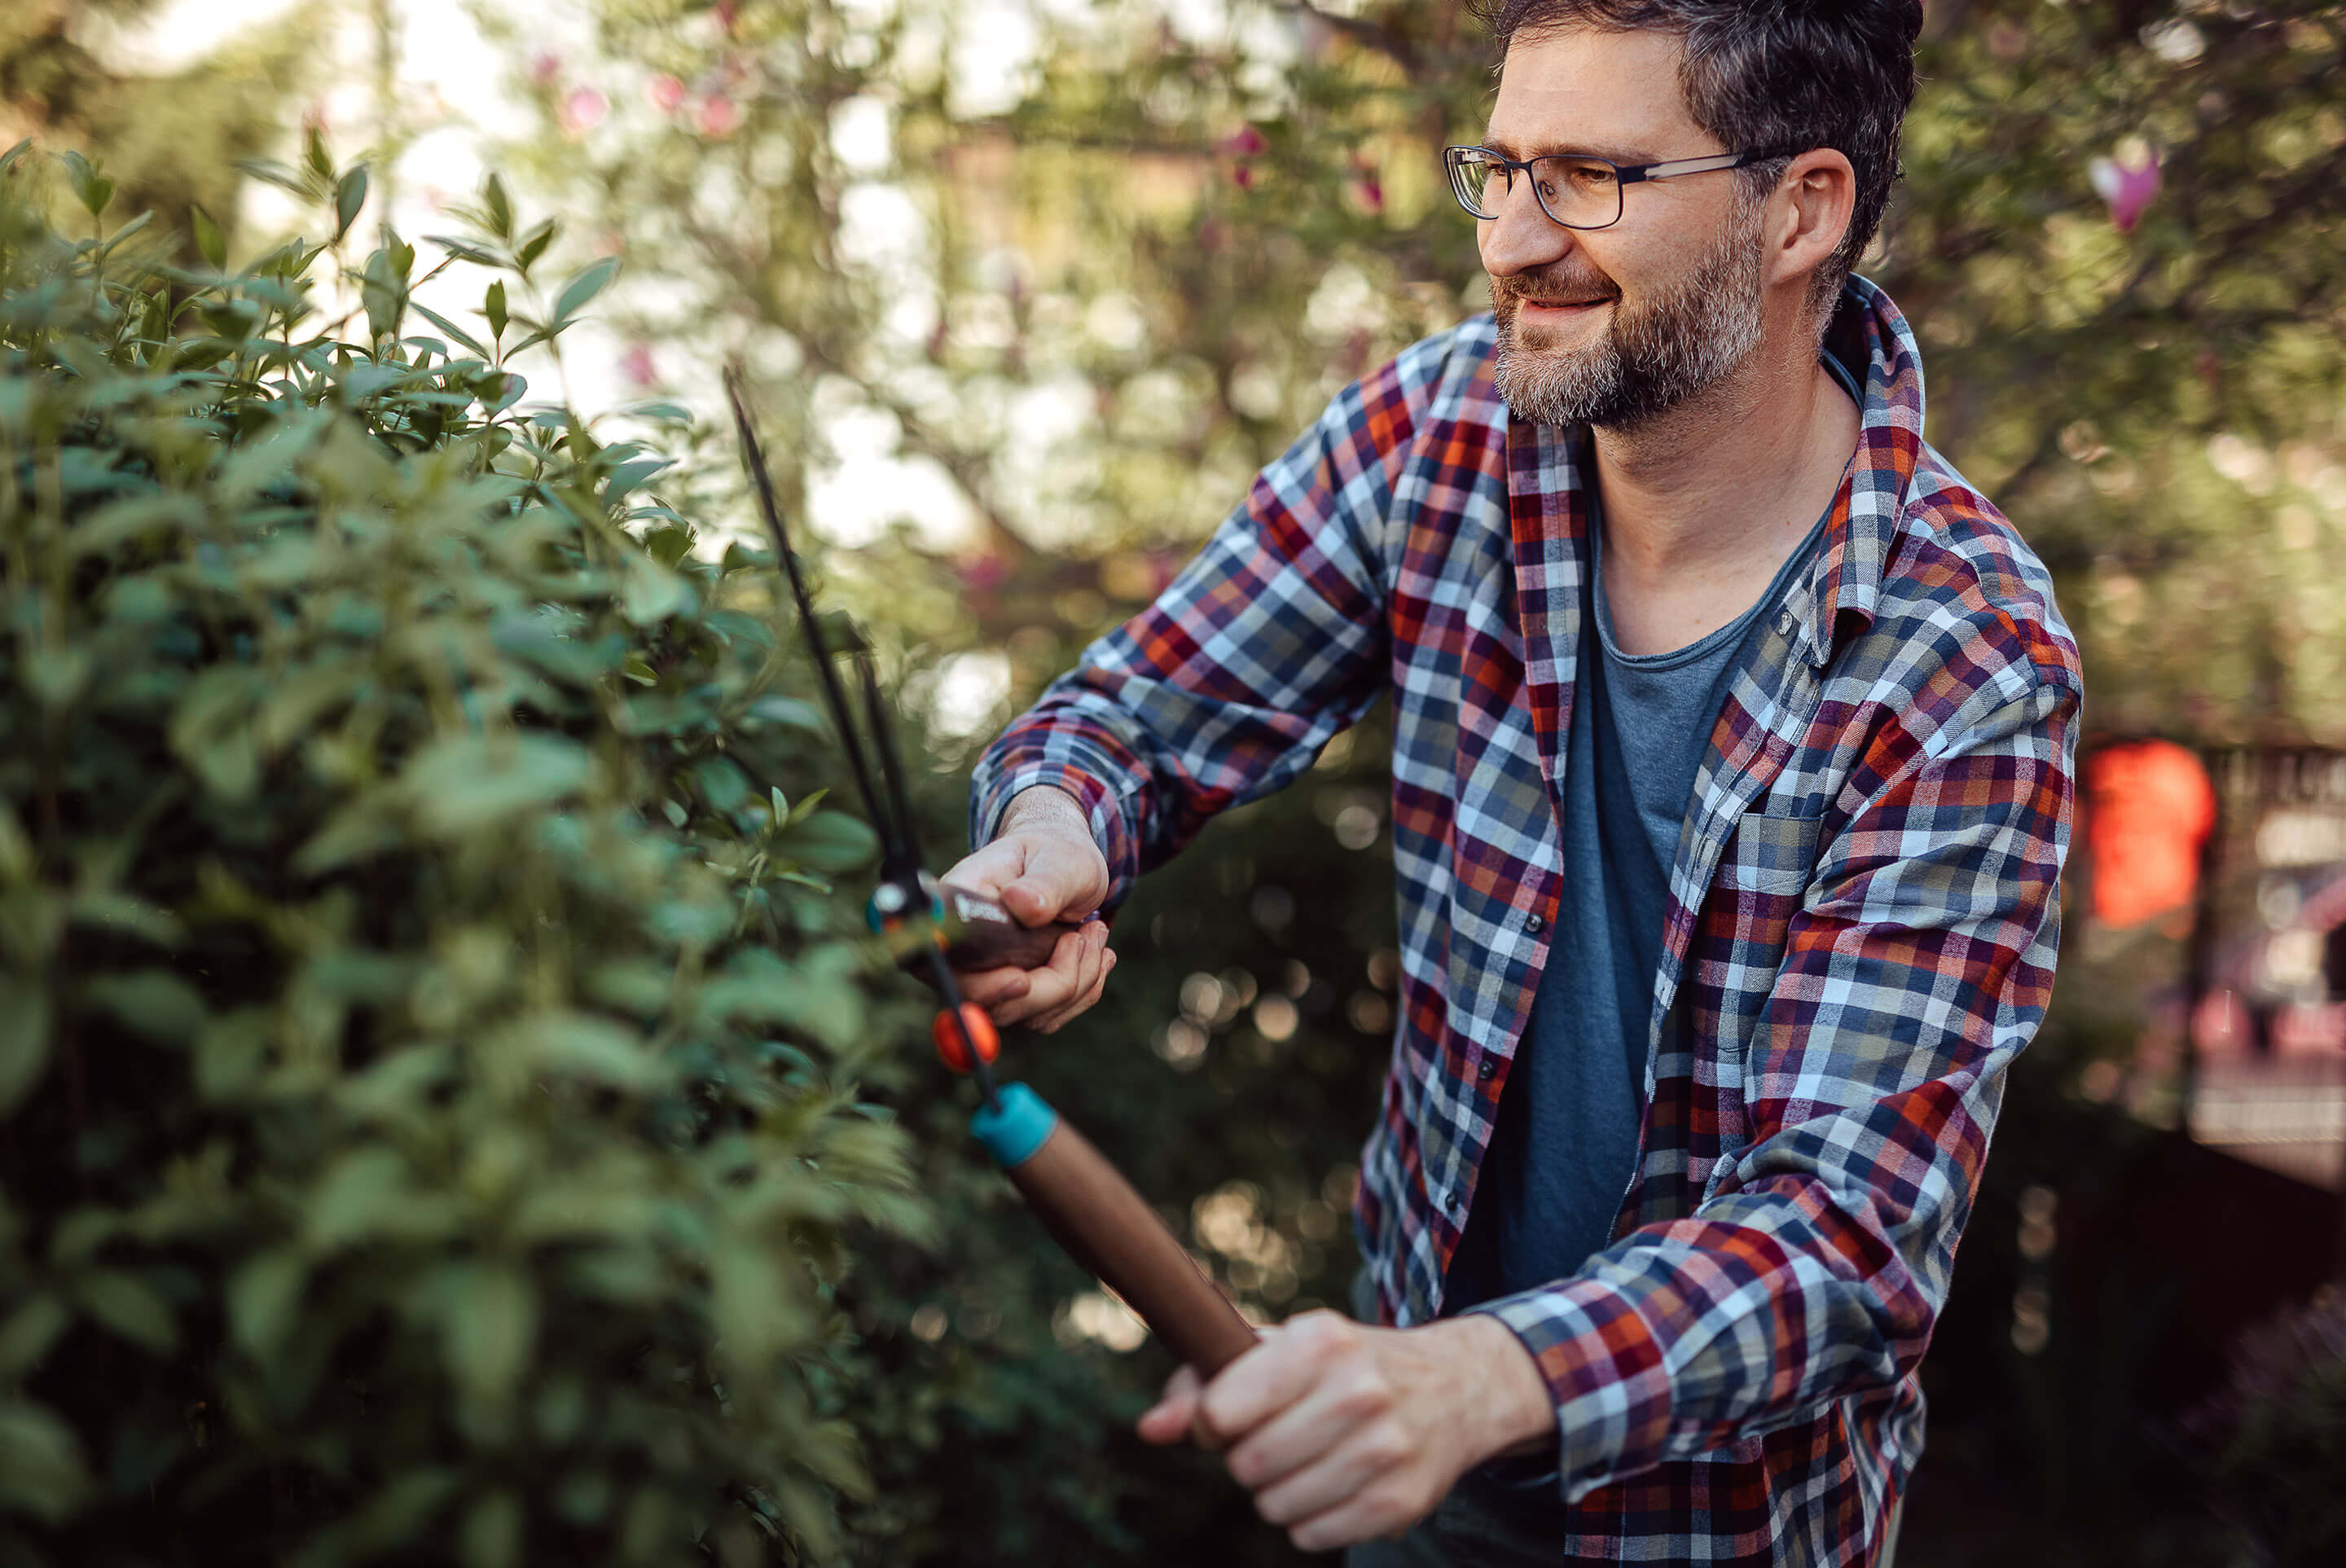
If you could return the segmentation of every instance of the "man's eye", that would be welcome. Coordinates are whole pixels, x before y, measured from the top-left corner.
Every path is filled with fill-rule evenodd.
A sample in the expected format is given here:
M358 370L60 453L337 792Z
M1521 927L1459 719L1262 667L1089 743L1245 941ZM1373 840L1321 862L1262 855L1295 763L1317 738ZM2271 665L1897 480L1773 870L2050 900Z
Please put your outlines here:
M1585 189L1600 189L1609 188L1615 179L1615 171L1609 165L1598 164L1573 165L1571 177L1575 183Z

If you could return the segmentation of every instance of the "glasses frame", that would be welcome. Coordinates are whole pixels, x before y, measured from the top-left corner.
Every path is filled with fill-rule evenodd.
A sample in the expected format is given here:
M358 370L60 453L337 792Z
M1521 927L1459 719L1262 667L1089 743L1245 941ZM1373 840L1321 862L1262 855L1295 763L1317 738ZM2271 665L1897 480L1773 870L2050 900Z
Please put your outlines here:
M1463 178L1463 168L1469 160L1504 172L1510 190L1515 173L1519 170L1529 176L1533 196L1543 215L1559 226L1581 231L1602 229L1619 223L1626 209L1625 189L1628 185L1695 174L1731 169L1797 156L1806 148L1764 148L1626 166L1595 155L1576 153L1545 153L1528 159L1513 159L1480 144L1444 147L1442 157L1454 196L1463 209L1480 221L1494 221L1499 214L1481 211L1471 202ZM1603 223L1571 223L1558 217L1540 195L1534 166L1550 158L1567 158L1584 164L1602 164L1615 172L1616 213Z

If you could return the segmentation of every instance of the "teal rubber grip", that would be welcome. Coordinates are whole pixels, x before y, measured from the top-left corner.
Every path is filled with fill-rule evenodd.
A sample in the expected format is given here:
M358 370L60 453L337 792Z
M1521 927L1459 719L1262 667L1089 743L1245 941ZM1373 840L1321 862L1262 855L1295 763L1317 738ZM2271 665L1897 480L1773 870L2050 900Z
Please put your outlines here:
M1040 1148L1058 1125L1058 1114L1037 1095L1022 1084L1013 1083L999 1087L994 1106L981 1107L971 1123L973 1135L985 1146L1000 1166L1007 1170L1026 1161Z

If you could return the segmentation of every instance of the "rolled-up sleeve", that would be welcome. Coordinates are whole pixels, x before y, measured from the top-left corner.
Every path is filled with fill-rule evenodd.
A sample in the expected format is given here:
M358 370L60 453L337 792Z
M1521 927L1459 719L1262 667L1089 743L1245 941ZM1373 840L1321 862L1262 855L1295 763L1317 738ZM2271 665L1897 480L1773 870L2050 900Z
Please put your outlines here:
M973 778L972 843L990 841L1012 797L1037 784L1060 787L1082 803L1111 871L1110 904L1122 901L1138 874L1178 850L1217 812L1278 789L1305 769L1333 736L1357 719L1384 687L1388 658L1383 533L1392 504L1392 476L1426 378L1406 355L1341 394L1311 430L1258 476L1247 499L1148 608L1086 648L1079 662L988 748Z

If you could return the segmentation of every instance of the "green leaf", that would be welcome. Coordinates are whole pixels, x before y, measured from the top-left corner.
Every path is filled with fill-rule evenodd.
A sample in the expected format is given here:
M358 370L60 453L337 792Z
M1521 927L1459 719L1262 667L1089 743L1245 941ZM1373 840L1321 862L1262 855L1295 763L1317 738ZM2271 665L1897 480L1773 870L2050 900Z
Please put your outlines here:
M24 1399L0 1399L0 1507L14 1508L55 1524L78 1510L92 1492L91 1481L81 1457L79 1444L71 1429L47 1408Z
M305 159L310 168L322 179L332 179L334 174L333 163L320 126L313 124L305 128L304 137Z
M489 226L497 238L509 240L512 235L513 213L509 198L502 179L493 172L487 178L484 190L484 199Z
M40 1076L48 1060L52 1004L46 987L38 982L14 975L0 976L0 1118L13 1112Z
M711 809L729 815L747 801L750 793L750 780L738 765L729 759L719 757L706 759L696 764L693 770L696 786Z
M66 708L82 694L96 668L95 650L87 645L70 645L63 647L36 648L26 661L23 675L25 686L44 708L55 712Z
M538 1326L538 1298L533 1281L518 1268L502 1261L459 1265L453 1275L441 1308L444 1353L455 1383L465 1395L494 1410L508 1405L534 1355Z
M84 993L88 1002L149 1038L165 1044L189 1044L205 1022L206 1011L200 994L182 976L165 969L148 969L129 973L98 976L88 983Z
M32 880L37 866L36 853L16 814L5 799L0 799L0 883L20 883Z
M492 329L493 338L501 338L508 321L505 287L503 279L492 280L487 289L484 300L484 314Z
M837 873L853 871L870 862L879 852L879 840L872 829L860 819L839 812L822 811L792 827L782 841L781 850L803 865L819 871Z
M732 1364L753 1375L766 1367L776 1355L804 1342L815 1324L802 1273L785 1265L770 1247L744 1236L713 1247L709 1259L711 1290L711 1316L719 1350Z
M532 1070L618 1089L648 1092L666 1087L673 1079L673 1068L647 1048L638 1035L605 1017L557 1008L530 1014L490 1034L481 1045L485 1058L513 1060Z
M524 1514L518 1499L512 1492L500 1489L477 1499L466 1512L459 1532L459 1547L465 1568L511 1568L524 1560Z
M299 172L281 163L262 159L239 160L235 166L240 171L298 198L306 199L311 195L307 183Z
M190 211L191 222L199 253L208 265L217 270L224 269L226 253L224 235L219 225L200 205L192 205Z
M485 360L495 358L492 350L445 317L417 301L411 300L409 303L411 307L448 334L476 357Z
M516 814L546 808L574 796L591 781L595 769L593 755L578 743L562 737L532 732L486 736L463 735L438 741L420 753L401 777L400 787L413 805L418 827L433 836L452 837L492 827Z
M120 1269L100 1269L85 1275L76 1282L76 1294L81 1306L90 1316L118 1335L158 1355L168 1355L177 1344L177 1326L168 1307L153 1288L133 1273Z
M396 1151L382 1145L365 1145L335 1157L311 1188L303 1211L307 1242L320 1252L386 1237L423 1238L449 1234L457 1228L463 1218L445 1196L419 1191L411 1185L409 1163Z
M523 239L516 249L516 260L525 277L535 263L544 253L559 230L558 221L549 218L538 224Z
M453 236L432 235L424 237L458 258L477 265L495 267L503 265L502 260L495 253L472 241Z
M110 201L115 188L115 182L102 174L79 152L69 149L56 155L66 171L68 181L80 205L94 218L99 216Z
M607 502L615 505L625 497L659 473L675 465L669 459L640 459L621 463L612 470L607 483ZM685 542L688 547L691 536L687 529ZM673 566L675 559L670 557L665 563Z
M169 911L117 889L86 888L72 894L67 901L68 913L76 924L97 927L137 936L164 949L176 947L186 936L184 924Z
M760 698L751 704L747 711L750 716L763 721L818 733L823 729L824 722L821 712L811 704L801 699L777 695L770 695Z
M363 206L368 193L369 177L365 167L358 166L343 174L335 188L335 204L337 219L336 240L340 241L349 231Z
M554 311L556 327L566 324L608 284L619 270L620 262L618 257L607 257L591 264L574 276L566 285L558 297Z
M55 1296L45 1293L32 1297L0 1324L0 1379L17 1382L37 1367L71 1320L71 1313Z
M240 1266L227 1283L226 1296L230 1329L237 1345L258 1361L274 1360L300 1310L309 1266L297 1248L280 1247L257 1255Z
M619 606L624 616L638 626L648 626L690 608L695 600L690 586L680 575L664 566L645 554L629 558Z
M266 1063L273 1026L270 1013L261 1008L250 1006L215 1018L201 1031L196 1043L195 1073L198 1094L208 1102L217 1102L242 1094L252 1084Z
M110 255L128 239L141 232L150 226L154 214L150 210L140 213L107 235L99 255Z

